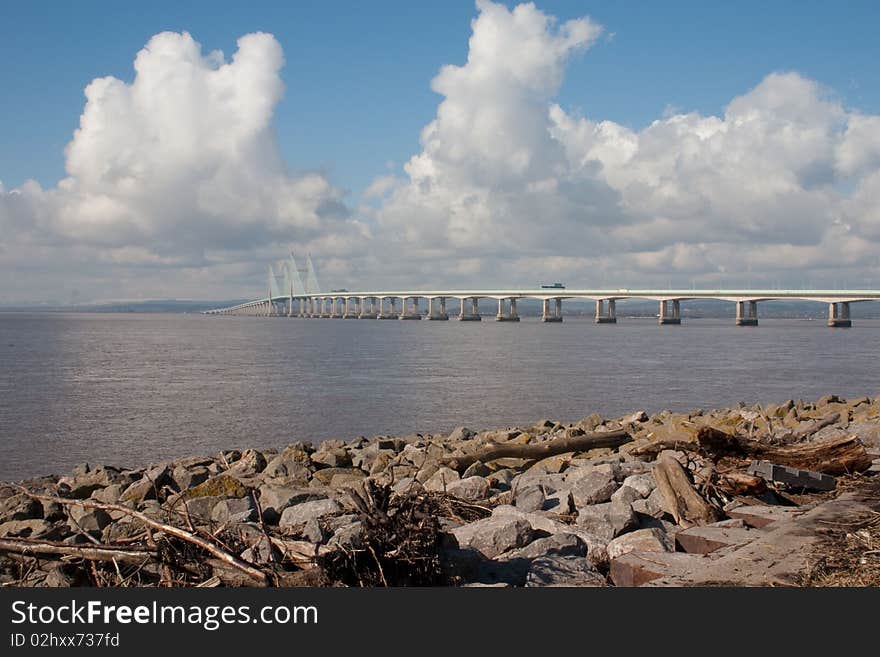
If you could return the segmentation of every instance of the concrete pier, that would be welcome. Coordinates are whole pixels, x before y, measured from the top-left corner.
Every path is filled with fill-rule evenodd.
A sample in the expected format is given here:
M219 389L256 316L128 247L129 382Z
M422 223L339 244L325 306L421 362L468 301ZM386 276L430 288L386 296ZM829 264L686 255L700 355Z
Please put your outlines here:
M445 297L428 297L428 313L425 318L428 320L448 320L449 318L446 308L446 301Z
M681 324L680 311L680 301L676 299L671 301L663 300L660 303L660 309L658 321L660 325L677 325Z
M519 322L520 320L516 308L516 298L510 298L508 299L500 298L498 300L498 308L496 316L496 321ZM509 302L509 312L505 308L505 301Z
M332 314L331 307L332 298L328 297L324 297L321 301L321 318L331 318Z
M359 305L357 297L348 297L344 299L344 308L343 319L357 319L359 314L359 308L357 308L355 304Z
M378 315L376 307L376 297L364 297L360 299L361 311L358 316L359 319L377 319ZM369 301L369 306L367 305L367 301Z
M554 302L553 307L553 311L551 312L551 299L544 299L542 305L542 322L555 323L563 322L562 311L562 298L556 298L552 300Z
M401 297L401 311L399 317L400 320L421 320L422 318L419 308L419 297ZM412 305L409 304L410 298L412 301Z
M595 323L600 324L608 324L617 322L616 313L616 299L607 299L607 313L605 309L605 300L599 298L596 302L596 308Z
M461 301L460 313L458 317L459 321L481 321L481 317L479 313L478 301L478 297L470 297L468 298L462 298ZM470 311L466 310L468 305L470 305Z
M757 301L736 301L736 326L758 326L757 307Z
M377 319L383 320L394 319L398 319L398 314L395 307L395 299L392 297L379 297L379 313ZM389 306L389 312L385 311L386 303L386 298Z
M850 302L829 303L829 314L827 326L837 328L848 328L852 326L850 315Z

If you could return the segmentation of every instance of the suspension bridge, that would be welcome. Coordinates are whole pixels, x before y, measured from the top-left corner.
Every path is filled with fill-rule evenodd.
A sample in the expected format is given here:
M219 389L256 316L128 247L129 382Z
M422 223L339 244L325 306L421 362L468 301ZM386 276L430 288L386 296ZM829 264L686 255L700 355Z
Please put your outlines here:
M277 266L269 265L265 297L228 307L209 310L204 314L340 319L450 320L449 301L457 303L459 313L451 315L462 321L481 321L480 300L497 303L496 321L518 322L517 301L534 298L542 303L541 322L563 322L562 305L564 300L576 299L595 302L595 322L612 324L617 322L616 302L625 298L658 301L658 320L661 325L681 324L681 303L688 300L709 299L733 302L735 306L735 321L737 326L756 326L758 322L758 302L789 300L815 301L829 304L827 325L831 327L851 327L850 306L854 303L880 300L880 290L778 290L744 289L689 290L679 289L568 289L559 285L528 289L450 289L418 290L412 289L351 291L342 289L325 291L321 289L311 256L307 256L302 267L292 254ZM422 300L427 303L424 311L419 307Z

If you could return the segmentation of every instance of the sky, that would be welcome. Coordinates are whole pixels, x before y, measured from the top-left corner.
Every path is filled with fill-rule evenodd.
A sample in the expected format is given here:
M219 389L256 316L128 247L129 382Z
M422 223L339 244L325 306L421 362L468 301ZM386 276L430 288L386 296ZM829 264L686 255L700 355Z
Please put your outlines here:
M534 4L451 2L151 3L146 7L107 2L1 2L0 57L0 303L165 297L225 299L263 295L267 266L289 253L311 253L325 288L533 286L552 278L577 287L714 286L880 287L880 77L876 31L880 10L877 2L849 2L845 11L826 2L542 2Z

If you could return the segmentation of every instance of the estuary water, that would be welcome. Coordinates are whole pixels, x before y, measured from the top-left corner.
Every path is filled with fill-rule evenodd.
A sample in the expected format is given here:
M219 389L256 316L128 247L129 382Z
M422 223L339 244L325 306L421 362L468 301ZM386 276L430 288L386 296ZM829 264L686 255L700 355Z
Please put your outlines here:
M851 329L828 329L822 321L762 319L759 327L734 327L732 319L686 319L682 326L657 326L656 320L620 318L618 325L596 325L587 317L566 317L562 324L545 324L528 316L519 323L436 321L359 321L207 316L192 314L102 314L0 313L0 481L68 471L79 462L140 466L169 458L233 448L283 446L294 440L448 431L462 424L476 429L532 423L542 418L572 421L594 412L613 417L637 410L712 408L734 404L816 398L831 391L843 396L874 395L880 390L880 320L858 319Z

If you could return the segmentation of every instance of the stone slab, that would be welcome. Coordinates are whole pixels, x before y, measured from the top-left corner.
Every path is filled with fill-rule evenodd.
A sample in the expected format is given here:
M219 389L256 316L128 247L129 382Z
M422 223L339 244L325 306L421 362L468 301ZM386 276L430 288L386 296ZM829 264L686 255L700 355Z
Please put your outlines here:
M743 520L749 526L755 528L763 528L779 521L791 519L802 514L803 510L798 507L770 506L761 505L748 505L735 508L727 513L731 518Z
M708 558L703 555L669 552L641 551L632 551L624 554L612 560L610 566L610 577L615 586L622 587L636 587L661 577L673 575L683 575L692 569L703 565Z
M722 548L740 546L752 541L761 534L756 530L752 530L729 527L696 526L676 533L676 544L685 552L693 554L707 554Z

